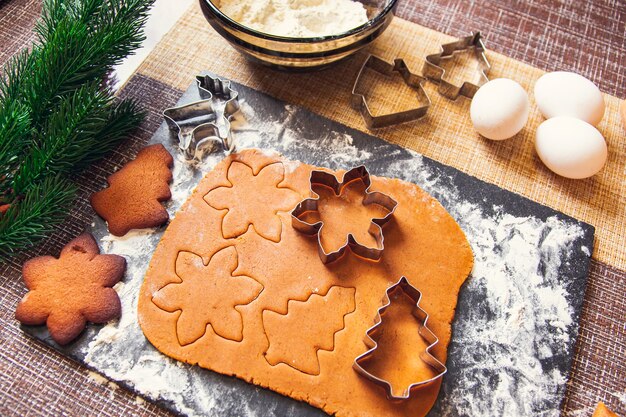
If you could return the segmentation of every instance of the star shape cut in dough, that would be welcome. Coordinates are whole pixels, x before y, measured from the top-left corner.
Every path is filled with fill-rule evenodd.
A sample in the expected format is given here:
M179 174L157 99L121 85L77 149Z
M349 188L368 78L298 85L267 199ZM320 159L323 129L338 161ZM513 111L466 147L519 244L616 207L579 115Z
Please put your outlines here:
M249 276L233 274L238 265L238 256L235 247L231 246L214 253L206 266L201 256L191 252L180 251L176 260L176 274L181 281L167 284L153 295L152 301L159 308L168 312L181 312L177 320L176 331L180 345L185 346L195 342L205 334L207 325L210 324L215 334L223 338L238 342L243 341L243 319L236 307L249 304L255 300L263 289L262 285Z
M266 239L275 242L280 242L282 230L282 222L277 213L281 211L290 211L298 201L298 195L294 190L279 186L284 179L284 166L280 163L273 163L262 168L256 175L252 168L242 162L234 161L229 167L227 173L227 179L230 185L216 188L210 191L204 198L208 205L218 210L228 210L222 221L222 229L223 237L227 239L235 238L244 234L251 225L257 234Z

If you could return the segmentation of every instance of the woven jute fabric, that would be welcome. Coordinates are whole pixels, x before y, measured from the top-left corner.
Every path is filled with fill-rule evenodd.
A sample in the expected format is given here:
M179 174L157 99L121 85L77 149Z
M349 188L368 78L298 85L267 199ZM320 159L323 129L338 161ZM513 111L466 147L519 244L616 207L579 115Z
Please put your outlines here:
M105 178L134 156L162 122L161 109L174 104L198 71L207 69L361 130L366 130L359 114L349 107L350 89L365 53L328 71L300 75L280 73L246 62L207 26L195 4L162 42L120 93L140 100L149 113L146 121L136 133L108 157L77 178L81 195L64 224L58 227L52 236L36 248L0 265L0 416L50 415L105 416L136 415L168 415L165 411L106 381L51 349L25 336L13 317L16 304L26 291L19 276L22 260L41 254L54 254L92 220L94 214L87 201L89 195L102 187ZM626 342L626 277L624 223L625 132L619 130L616 98L607 96L607 114L599 128L608 141L611 158L603 172L593 179L581 181L565 180L547 172L533 151L533 133L541 118L534 105L529 124L519 137L497 144L479 138L472 130L468 114L469 100L448 101L438 95L433 85L426 86L433 103L426 120L373 132L377 136L413 149L449 165L577 217L596 226L597 240L582 312L580 333L563 410L566 416L590 416L596 403L602 400L621 415L626 415ZM388 59L401 55L415 71L420 71L424 55L435 52L439 44L451 38L417 24L457 36L479 28L487 38L488 55L493 67L490 78L503 76L517 80L532 94L532 85L542 72L529 64L544 70L564 69L579 72L596 82L604 92L624 98L626 47L626 4L621 0L582 2L575 0L478 1L442 0L427 2L401 0L397 14L406 20L396 19L384 37L377 41L370 51ZM0 65L32 39L31 28L40 9L38 0L0 0ZM377 79L378 83L369 91L381 108L411 105L401 84ZM384 87L401 89L393 90L391 101Z

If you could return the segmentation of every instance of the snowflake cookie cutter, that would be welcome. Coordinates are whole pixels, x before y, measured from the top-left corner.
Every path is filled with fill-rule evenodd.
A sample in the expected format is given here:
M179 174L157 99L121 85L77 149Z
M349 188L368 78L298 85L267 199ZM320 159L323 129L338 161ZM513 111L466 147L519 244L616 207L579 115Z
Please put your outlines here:
M410 396L412 391L426 386L440 379L447 371L447 367L430 352L439 341L438 337L427 327L429 317L428 313L419 306L423 294L416 288L403 276L399 281L387 288L383 301L383 305L378 309L374 325L367 330L364 342L369 350L354 359L353 369L362 376L385 390L389 400L398 401L407 400ZM420 354L420 359L432 369L435 374L430 378L415 382L406 387L401 395L394 395L392 384L387 380L378 377L366 370L362 365L378 348L378 344L375 339L381 332L382 321L386 311L391 304L391 300L395 291L402 291L416 304L412 312L419 324L419 334L428 344L427 348Z
M491 68L491 66L485 54L486 49L480 32L474 32L470 35L459 39L453 42L442 45L439 53L428 55L424 63L422 72L424 76L439 84L438 90L440 94L450 99L455 100L461 95L471 99L482 85L489 81L487 75ZM460 86L452 83L446 80L446 71L441 65L442 61L452 59L455 53L473 50L478 61L479 65L479 78L478 83L473 83L469 81L464 81Z
M310 177L310 191L315 197L304 199L292 210L292 226L301 233L312 236L317 235L318 251L320 258L324 264L333 262L341 257L349 246L353 253L363 258L374 261L380 260L384 249L384 237L382 228L392 218L398 203L391 197L383 193L370 191L371 181L370 175L365 166L358 166L346 172L340 183L334 174L320 170L312 170ZM344 187L355 181L362 181L365 186L364 197L362 202L364 206L375 204L385 208L388 214L379 218L372 218L368 232L376 239L376 247L369 247L358 242L350 232L347 236L345 242L338 250L328 252L324 249L321 239L321 231L324 225L323 221L311 223L301 219L308 212L318 212L320 196L312 189L316 186L322 186L332 189L336 196L340 196Z
M354 108L360 111L368 129L375 129L416 120L425 116L431 104L431 100L421 85L428 79L411 72L403 59L395 59L392 64L374 55L369 55L363 64L355 80L352 91L351 102ZM417 92L417 101L418 105L408 110L379 115L377 116L372 113L369 107L366 95L359 92L365 72L369 69L386 76L390 76L395 73L399 73L406 84Z

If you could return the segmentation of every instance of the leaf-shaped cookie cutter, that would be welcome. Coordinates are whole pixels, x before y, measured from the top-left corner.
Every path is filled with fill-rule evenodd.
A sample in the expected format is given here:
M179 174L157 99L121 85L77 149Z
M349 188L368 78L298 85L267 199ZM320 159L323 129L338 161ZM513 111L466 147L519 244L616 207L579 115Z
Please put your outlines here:
M297 230L308 235L317 235L319 257L325 265L340 258L345 252L348 247L357 255L370 260L377 261L381 258L384 248L384 238L382 227L392 218L398 203L388 195L378 192L370 192L371 180L370 175L365 166L358 166L346 172L340 183L334 174L320 170L312 170L310 177L310 192L316 197L304 199L292 210L292 226ZM314 186L324 186L332 189L338 197L346 185L360 179L366 187L362 204L366 205L377 204L389 211L384 217L371 219L371 223L368 231L376 239L377 247L373 248L361 244L349 233L345 242L338 250L329 253L324 250L321 240L321 230L324 224L323 222L310 223L300 219L305 213L318 211L320 198L313 190Z
M459 39L456 41L442 45L440 53L432 54L427 56L423 66L423 75L428 78L439 84L438 90L440 94L450 99L455 100L460 95L464 96L471 99L482 85L489 81L487 75L491 67L485 53L486 49L480 32L475 32L470 35ZM460 86L453 84L445 79L445 69L439 65L444 61L453 57L455 52L465 51L473 49L479 62L479 75L480 79L477 84L467 81L463 82Z
M431 350L440 341L437 337L427 326L429 317L428 313L419 306L423 294L416 288L403 276L400 280L388 288L383 299L383 304L378 310L374 325L367 330L364 342L369 350L356 358L353 364L353 369L362 376L385 389L388 399L393 400L405 400L409 398L412 390L418 389L430 384L443 377L447 370L445 365L432 355ZM380 378L367 371L361 364L369 358L378 349L378 344L375 339L380 332L383 318L386 310L391 304L391 294L400 289L415 302L415 307L412 312L414 317L417 319L420 325L419 334L425 339L428 344L427 348L420 354L420 358L435 372L434 376L428 379L413 383L406 388L402 394L398 396L393 394L393 388L390 382Z

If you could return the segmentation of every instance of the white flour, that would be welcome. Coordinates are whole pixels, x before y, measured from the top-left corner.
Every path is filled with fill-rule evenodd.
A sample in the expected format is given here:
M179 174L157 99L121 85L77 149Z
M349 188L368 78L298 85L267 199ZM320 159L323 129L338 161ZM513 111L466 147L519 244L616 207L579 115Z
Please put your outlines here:
M222 0L218 3L221 11L234 20L246 26L261 32L280 36L301 38L306 37L316 37L340 34L368 22L366 9L360 2L351 0Z
M553 401L567 376L558 371L543 372L541 362L557 354L569 339L567 329L573 325L564 287L558 276L561 259L586 248L575 248L572 243L583 232L579 226L552 217L544 221L531 216L515 217L496 207L489 214L477 205L461 199L458 190L450 186L450 179L431 170L419 154L411 153L409 159L398 150L386 155L394 162L384 164L388 176L413 181L442 201L467 235L475 255L475 267L463 291L481 294L481 304L491 313L485 316L457 317L448 364L455 363L461 370L462 378L453 382L437 404L433 415L452 416L558 416L559 408L537 414L534 408ZM154 349L145 338L137 322L137 298L151 255L161 236L154 230L134 232L125 238L107 236L101 239L103 252L121 254L127 258L128 268L124 283L118 289L123 306L123 318L104 327L85 349L85 362L114 380L125 382L150 398L168 401L182 414L195 415L200 409L203 415L298 415L303 413L296 402L283 408L259 402L259 391L240 381L227 378L169 359ZM334 167L348 168L375 159L376 155L356 148L352 136L329 131L314 140L293 141L306 133L285 124L297 117L297 109L287 106L278 118L256 116L252 107L243 103L242 108L247 122L240 120L233 124L239 148L253 147L272 148L283 153L303 148L315 158L323 158ZM219 161L221 155L212 155L198 168L176 156L175 180L172 186L173 201L167 205L172 216L190 194L198 179Z

